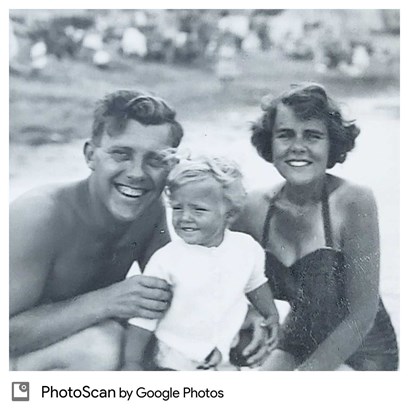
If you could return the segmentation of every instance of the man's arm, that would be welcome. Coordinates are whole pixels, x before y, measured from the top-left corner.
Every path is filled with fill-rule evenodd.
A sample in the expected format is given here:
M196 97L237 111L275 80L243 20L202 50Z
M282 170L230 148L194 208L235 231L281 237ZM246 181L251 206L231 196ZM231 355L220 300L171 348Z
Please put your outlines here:
M168 306L167 302L170 298L169 286L163 280L141 276L114 284L108 287L82 295L70 300L50 304L38 305L41 300L48 277L52 274L58 224L55 220L52 201L43 197L32 198L26 196L13 204L10 213L10 353L13 357L45 347L103 320L116 317L127 318L138 316L149 318L158 318Z
M27 196L15 202L12 206L10 212L10 322L10 350L11 356L17 356L49 345L106 318L101 304L96 301L97 295L93 293L68 301L36 306L41 300L48 278L52 273L58 236L56 232L59 223L55 221L54 205L52 200L40 195L36 197Z
M161 279L140 276L114 284L109 287L84 294L70 300L38 306L17 314L10 319L10 356L16 356L45 347L88 327L110 318L119 318L126 319L136 316L148 319L155 319L161 317L168 306L171 294L168 285Z

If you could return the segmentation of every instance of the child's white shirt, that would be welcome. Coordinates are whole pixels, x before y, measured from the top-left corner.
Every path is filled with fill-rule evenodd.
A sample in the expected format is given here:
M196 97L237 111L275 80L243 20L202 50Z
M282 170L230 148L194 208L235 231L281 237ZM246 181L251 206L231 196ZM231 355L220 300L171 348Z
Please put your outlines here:
M187 244L181 239L174 240L156 252L148 263L143 274L147 276L153 276L165 279L173 287L173 298L169 309L160 321L140 318L129 319L130 324L154 331L159 341L161 341L193 361L201 362L216 347L222 352L223 362L228 362L230 347L246 316L248 303L245 294L267 282L264 272L264 252L260 245L250 236L242 233L226 230L223 242L217 247L208 247ZM128 276L132 275L131 270Z

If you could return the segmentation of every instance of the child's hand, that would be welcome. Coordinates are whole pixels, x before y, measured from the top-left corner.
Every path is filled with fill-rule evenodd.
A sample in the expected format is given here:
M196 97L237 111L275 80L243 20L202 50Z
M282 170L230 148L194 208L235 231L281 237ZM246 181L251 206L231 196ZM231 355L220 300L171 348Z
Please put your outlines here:
M278 343L278 339L279 323L278 316L274 315L267 318L261 323L261 327L266 330L267 336L266 343L268 347L269 351L275 349Z
M258 365L268 356L268 352L266 342L266 332L262 325L264 320L258 313L254 311L250 311L247 317L248 324L250 325L249 331L244 336L248 337L247 341L243 349L241 346L239 352L245 360L241 360L240 366L244 366L254 367Z
M212 351L198 367L197 365L197 369L203 370L207 370L211 368L215 367L221 362L222 358L221 352L216 348L215 347Z

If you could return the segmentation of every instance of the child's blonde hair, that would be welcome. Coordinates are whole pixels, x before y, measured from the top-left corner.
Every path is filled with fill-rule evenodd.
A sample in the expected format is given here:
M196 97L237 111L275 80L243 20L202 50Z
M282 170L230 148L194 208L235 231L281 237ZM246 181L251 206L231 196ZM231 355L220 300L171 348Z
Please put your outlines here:
M166 192L170 198L174 190L187 183L203 180L210 177L216 180L222 186L224 198L233 212L238 213L243 208L246 195L246 191L243 184L243 177L239 166L233 161L229 159L221 157L197 156L199 157L183 159L171 170L167 180Z

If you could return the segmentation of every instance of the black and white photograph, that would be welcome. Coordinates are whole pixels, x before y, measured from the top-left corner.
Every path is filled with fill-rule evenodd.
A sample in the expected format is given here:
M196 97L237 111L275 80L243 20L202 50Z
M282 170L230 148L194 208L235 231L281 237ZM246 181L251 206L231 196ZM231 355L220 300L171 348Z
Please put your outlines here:
M24 9L9 9L9 371L245 371L400 371L400 9Z

